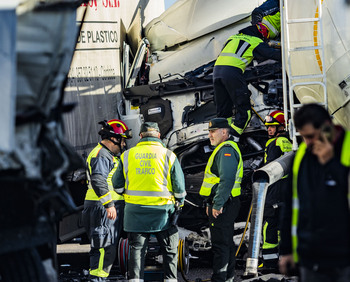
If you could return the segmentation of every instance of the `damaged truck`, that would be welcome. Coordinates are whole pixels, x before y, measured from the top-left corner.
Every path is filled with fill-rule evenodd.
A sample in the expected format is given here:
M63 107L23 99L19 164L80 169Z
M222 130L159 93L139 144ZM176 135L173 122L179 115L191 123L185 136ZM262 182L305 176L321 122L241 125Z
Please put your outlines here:
M132 139L126 142L130 148L137 143L140 126L143 121L153 121L159 123L161 138L168 148L175 152L184 171L187 195L184 207L178 223L182 235L181 245L183 249L179 264L188 270L189 256L190 251L197 256L205 256L210 249L207 218L199 191L203 178L204 168L213 149L210 145L207 134L208 121L216 116L212 80L213 65L226 39L250 24L250 12L259 5L259 1L206 1L176 1L167 11L146 23L148 4L140 2L127 29L123 25L123 21L116 23L104 18L104 24L98 11L101 7L90 4L80 10L81 16L78 20L81 30L68 78L65 97L66 101L77 104L76 109L64 117L68 129L67 136L78 153L85 157L98 141L98 121L113 118L121 119L136 133ZM254 114L239 143L244 162L244 175L242 183L242 207L239 218L244 227L250 208L252 195L251 178L254 171L262 165L267 135L263 120L268 113L274 110L283 108L283 99L281 62L271 61L256 61L246 69L246 77L252 94L251 98ZM64 242L84 231L79 223L79 214L75 214L61 222L59 239ZM82 207L85 189L85 170L81 169L72 174L71 187ZM100 31L118 27L120 42L113 47L112 42L101 42ZM120 257L125 258L127 241L126 238L119 243ZM119 259L120 267L125 271L126 261ZM241 237L243 228L239 228L237 237Z
M69 126L68 138L79 153L85 156L98 140L96 124L99 119L119 118L137 133L143 121L153 121L159 123L162 141L178 156L185 175L187 196L179 222L180 231L184 233L181 244L183 248L180 264L188 270L189 252L196 253L210 251L210 244L203 204L198 192L202 182L205 165L212 151L205 129L209 120L216 115L212 81L213 65L227 38L250 24L250 13L263 1L223 0L216 1L204 0L178 0L169 8L151 21L148 12L152 1L141 1L134 11L127 29L121 20L118 26L120 40L116 53L119 57L118 64L111 64L111 60L106 54L110 48L92 36L89 16L95 18L99 7L89 4L82 26L81 37L90 33L90 45L78 43L68 79L66 91L70 100L77 103L80 109L67 116L66 122ZM288 121L288 127L296 150L297 142L292 117L295 109L300 103L319 102L327 106L337 122L349 128L349 114L348 80L349 74L346 67L348 47L333 44L329 42L350 42L346 38L348 33L342 31L341 19L333 15L339 12L345 15L349 13L348 4L340 0L334 0L325 2L317 1L308 4L286 0L280 5L284 8L281 18L283 32L279 42L269 42L278 48L282 46L283 62L254 60L247 68L245 74L251 92L252 118L239 143L244 162L244 175L242 183L242 207L239 217L244 226L250 210L252 196L252 175L263 163L264 148L267 136L263 120L268 113L277 109L284 111ZM91 66L84 60L86 52L92 51L99 56L99 65ZM129 147L134 146L138 140L137 136L127 142ZM84 173L76 173L72 179L84 179ZM122 240L119 247L122 251L127 242ZM249 239L245 238L242 248L247 247ZM242 230L238 230L238 238L242 238ZM125 269L126 260L120 262ZM125 258L125 252L120 254ZM100 29L95 26L96 32Z
M190 255L200 257L210 252L210 242L206 216L201 198L198 193L202 182L205 165L212 151L207 134L208 121L216 115L212 81L213 65L227 38L250 24L250 13L263 1L227 0L177 0L166 12L159 0L92 0L88 1L68 0L23 0L0 4L2 16L1 60L3 93L1 128L1 187L2 191L0 221L0 279L29 277L26 281L48 281L55 278L57 265L55 246L85 234L81 222L81 211L87 187L84 164L86 157L99 140L99 121L115 118L123 120L137 134L143 121L154 121L159 124L163 141L178 157L185 174L187 196L180 220L179 265L182 271L188 272ZM236 245L244 237L238 259L244 266L248 252L248 236L242 236L244 227L250 213L253 194L253 173L263 165L264 146L268 137L263 122L264 117L270 112L277 109L283 110L289 121L288 126L296 148L296 136L291 117L297 105L309 102L325 103L337 122L350 129L350 107L349 38L348 25L344 24L350 13L349 1L337 0L317 1L283 0L281 6L285 8L281 14L282 31L281 41L283 62L254 60L245 73L251 94L252 118L239 143L244 162L244 175L242 183L242 207L238 219ZM127 253L127 239L121 239L119 246L119 265L122 273L126 271ZM153 263L160 261L158 253L149 252ZM128 147L134 146L138 140L137 136L127 142Z

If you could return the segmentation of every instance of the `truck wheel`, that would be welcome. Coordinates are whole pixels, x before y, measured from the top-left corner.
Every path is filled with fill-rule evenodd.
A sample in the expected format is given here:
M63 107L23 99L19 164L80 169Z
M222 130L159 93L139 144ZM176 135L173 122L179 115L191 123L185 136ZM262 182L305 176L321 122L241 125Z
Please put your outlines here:
M120 238L118 248L118 259L120 271L124 276L127 272L127 269L129 256L130 248L129 244L128 239Z
M183 274L188 274L189 270L189 261L190 257L189 250L188 241L187 243L186 239L181 239L179 240L178 249L178 270Z
M0 255L0 281L9 282L30 282L34 281L41 282L45 282L50 281L47 276L41 258L38 253L36 249L32 248L12 253L4 254Z

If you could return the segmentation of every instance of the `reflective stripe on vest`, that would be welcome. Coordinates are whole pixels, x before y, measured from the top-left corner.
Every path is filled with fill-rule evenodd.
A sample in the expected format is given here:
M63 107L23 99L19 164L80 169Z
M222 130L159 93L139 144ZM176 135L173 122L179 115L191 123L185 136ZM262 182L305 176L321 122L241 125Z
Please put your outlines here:
M263 18L262 23L266 25L268 27L270 34L270 38L272 39L278 36L280 32L280 12L275 13L277 14L272 15L268 15L264 17Z
M297 236L298 214L299 208L298 189L297 184L298 186L298 174L301 162L306 152L307 146L303 141L299 147L296 153L293 165L293 191L292 226L292 247L294 259L295 262L298 262L297 245L298 241ZM347 167L350 167L350 155L349 151L350 141L350 131L346 131L343 142L341 154L340 158L341 160L341 164ZM349 189L348 195L349 205L350 209L350 188ZM350 173L349 175L349 180L350 182ZM348 188L350 186L348 182Z
M110 171L106 180L108 185L109 192L106 193L106 194L99 197L96 194L91 184L91 165L90 163L92 158L95 158L98 154L102 148L102 145L98 144L91 152L88 157L87 160L87 168L88 168L86 172L87 178L87 183L88 189L84 200L99 201L104 205L114 200L124 200L123 196L120 195L115 192L113 188L112 182L111 180L113 175L119 164L119 160L118 158L113 156L114 168Z
M214 65L232 66L240 68L244 72L246 68L251 62L253 59L253 51L259 44L263 42L260 38L243 34L238 34L230 37L226 42L226 44L216 61Z
M229 145L233 147L239 156L239 162L235 178L235 182L232 188L231 193L232 196L235 197L241 194L241 182L243 175L243 163L241 153L236 143L232 141L225 141L220 144L215 148L210 157L207 164L205 169L205 173L202 185L200 191L200 195L205 196L210 196L211 194L212 187L216 184L220 182L220 178L211 172L211 168L213 164L214 159L218 151L225 145Z
M341 160L341 164L347 167L350 167L350 131L346 131L345 134L343 143L342 147ZM350 172L349 170L348 179L348 196L349 210L350 208Z
M276 146L280 147L281 151L282 151L282 155L286 152L290 152L292 149L292 145L290 141L286 137L280 136L281 137L277 137L269 139L266 143L265 150L264 162L266 163L267 157L267 148L270 143L276 140Z
M342 148L341 159L341 163L343 166L350 167L350 131L346 131L345 134L343 143Z
M163 205L175 203L174 195L172 190L171 175L170 171L176 159L175 153L167 149L160 143L156 141L144 141L139 143L134 147L128 150L122 154L121 159L124 168L125 186L124 196L126 204L127 203L142 205Z
M295 263L296 262L300 261L299 260L297 252L297 243L298 245L297 231L298 219L299 209L298 188L297 189L298 181L298 174L301 162L306 151L307 147L307 145L303 142L302 142L299 147L296 153L293 165L292 172L293 170L292 189L292 220L291 224L292 242L292 249Z

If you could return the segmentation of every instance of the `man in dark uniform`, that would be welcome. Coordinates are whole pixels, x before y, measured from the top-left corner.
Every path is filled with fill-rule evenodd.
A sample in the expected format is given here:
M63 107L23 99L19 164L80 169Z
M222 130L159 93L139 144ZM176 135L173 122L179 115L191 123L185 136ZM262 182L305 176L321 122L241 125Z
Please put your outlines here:
M251 93L247 86L247 83L243 75L247 66L251 63L254 57L261 59L273 59L279 61L281 60L281 51L270 47L263 41L269 38L269 31L265 24L260 23L247 27L239 31L239 33L228 38L222 51L215 63L213 75L214 93L218 117L227 118L230 126L232 127L231 132L235 141L238 142L240 136L248 124L251 117L251 110L250 97ZM237 107L234 121L232 123L233 106Z
M280 253L280 272L286 274L298 263L300 271L301 282L333 282L350 281L350 209L349 202L350 192L349 188L350 146L350 133L339 126L334 125L326 109L316 104L306 104L295 113L294 123L304 141L300 144L293 161L286 188L286 198L282 211Z
M235 259L235 246L233 241L234 227L234 222L238 214L240 207L239 195L241 194L241 181L243 174L243 163L241 153L237 145L229 134L230 127L226 118L214 118L209 123L209 137L211 145L215 147L209 159L205 170L205 174L200 191L200 195L204 197L207 204L206 212L209 218L213 256L213 274L211 280L215 282L222 281L234 281Z
M83 215L83 224L85 228L91 244L90 257L90 281L103 281L108 277L116 256L116 251L120 235L123 225L124 198L115 192L112 185L111 179L120 162L119 156L126 146L125 139L131 138L131 130L129 130L125 123L119 120L114 119L100 122L102 126L99 132L102 140L99 143L90 153L87 159L87 169L88 189L85 197Z
M251 21L252 25L254 25L260 22L266 25L270 32L270 39L273 39L279 36L280 32L280 1L278 0L267 0L262 4L258 7L255 8L252 12L251 17Z
M273 15L280 11L280 1L278 0L266 0L265 2L260 5L260 6L255 8L252 12L251 17L251 22L253 25L259 22L262 22L263 17L270 15Z
M262 253L264 269L278 269L278 262L279 224L278 226L279 218L279 213L282 202L282 187L285 183L285 179L281 179L281 180L269 186L266 196L264 212L263 239ZM267 164L275 160L287 152L292 151L292 145L285 130L285 122L284 113L281 111L273 111L266 117L264 122L267 128L269 139L266 144L264 163Z

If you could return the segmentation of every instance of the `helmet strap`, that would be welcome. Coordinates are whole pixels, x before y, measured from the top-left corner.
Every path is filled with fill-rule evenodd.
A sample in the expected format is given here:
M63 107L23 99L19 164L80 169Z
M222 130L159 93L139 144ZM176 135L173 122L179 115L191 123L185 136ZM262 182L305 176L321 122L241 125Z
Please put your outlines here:
M284 126L280 125L276 128L276 134L275 132L276 135L280 133L284 133L285 131L285 129L282 129L280 128Z
M121 149L121 139L116 138L118 139L118 141L116 141L112 140L112 136L109 136L107 139L111 141L114 145L119 145ZM117 137L113 137L115 138Z

